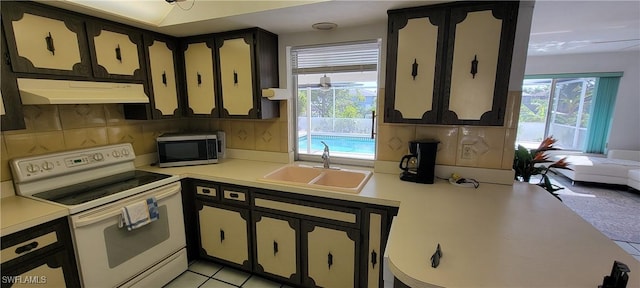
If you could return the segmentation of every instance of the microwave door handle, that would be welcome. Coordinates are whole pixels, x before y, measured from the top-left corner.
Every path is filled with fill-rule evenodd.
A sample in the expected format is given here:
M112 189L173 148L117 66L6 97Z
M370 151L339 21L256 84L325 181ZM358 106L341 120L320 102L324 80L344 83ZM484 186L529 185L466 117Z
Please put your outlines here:
M128 203L124 203L115 208L106 211L102 213L94 214L90 216L86 217L79 217L77 221L73 221L73 227L77 228L85 226L122 214L121 206L123 207L146 198L137 198L136 200ZM181 191L180 183L178 182L165 187L156 190L153 194L149 194L147 197L155 196L156 200L159 201L174 195Z

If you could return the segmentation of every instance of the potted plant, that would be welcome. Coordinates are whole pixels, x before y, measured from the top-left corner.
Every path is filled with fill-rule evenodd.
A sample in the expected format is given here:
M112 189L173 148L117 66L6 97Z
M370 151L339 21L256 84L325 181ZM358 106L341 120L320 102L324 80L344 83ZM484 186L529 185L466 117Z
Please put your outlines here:
M571 170L571 168L567 167L566 157L563 158L557 161L548 160L548 155L544 152L559 149L553 146L557 141L551 135L543 140L537 149L528 149L519 144L516 150L513 163L513 168L515 171L515 180L526 182L529 182L532 175L541 175L541 179L537 185L542 187L558 199L561 200L556 192L565 188L552 184L547 175L551 168L567 169ZM541 163L553 163L547 166L546 166Z

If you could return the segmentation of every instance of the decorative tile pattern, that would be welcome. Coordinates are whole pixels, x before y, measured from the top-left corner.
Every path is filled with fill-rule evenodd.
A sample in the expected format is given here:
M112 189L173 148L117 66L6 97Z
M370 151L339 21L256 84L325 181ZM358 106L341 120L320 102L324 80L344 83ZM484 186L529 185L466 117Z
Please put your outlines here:
M107 133L106 127L98 127L94 128L68 129L63 131L65 145L66 149L77 149L86 148L104 145L108 144Z
M50 132L45 132L22 134L5 135L5 141L7 151L11 158L36 155L55 152L65 150L65 143L62 131L54 131Z
M377 152L377 160L390 161L400 161L401 158L408 153L408 141L415 139L416 129L414 125L379 125L377 137L378 141L376 146Z
M255 150L255 128L254 121L242 120L227 120L225 125L229 127L225 130L227 139L227 147L229 148L240 149Z
M63 129L69 129L106 126L106 119L104 105L95 105L79 104L77 105L59 105L60 118Z
M254 123L255 131L255 150L279 152L280 148L280 142L282 139L280 129L282 123L275 121L257 121Z
M491 168L500 169L502 165L502 157L505 140L506 129L499 127L460 127L459 129L456 165L470 167Z
M138 155L145 154L145 141L143 137L143 132L142 125L125 125L121 126L111 126L107 127L108 139L108 144L131 143L134 149L135 154Z
M438 144L438 151L436 157L436 164L441 165L455 165L458 140L458 128L454 126L416 126L416 139L435 139L441 141Z
M23 110L25 123L27 131L33 132L54 131L62 130L62 126L59 117L59 111L57 105L23 105Z

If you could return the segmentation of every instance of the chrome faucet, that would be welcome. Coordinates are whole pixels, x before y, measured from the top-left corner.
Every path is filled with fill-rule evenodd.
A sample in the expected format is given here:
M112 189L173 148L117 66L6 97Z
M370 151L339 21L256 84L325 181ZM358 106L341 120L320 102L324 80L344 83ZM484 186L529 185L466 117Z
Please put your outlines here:
M323 162L323 166L325 169L329 169L330 167L330 154L328 145L323 141L320 142L324 145L324 150L322 156Z

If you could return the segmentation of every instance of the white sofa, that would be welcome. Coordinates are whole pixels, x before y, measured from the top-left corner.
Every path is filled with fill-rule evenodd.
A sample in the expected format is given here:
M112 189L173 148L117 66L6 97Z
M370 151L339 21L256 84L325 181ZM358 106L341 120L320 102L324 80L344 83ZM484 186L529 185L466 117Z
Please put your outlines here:
M574 170L558 169L554 169L554 171L560 173L573 181L601 183L630 186L636 189L640 188L640 180L634 176L639 172L629 172L635 170L640 170L640 151L630 150L610 150L606 157L595 155L586 156L584 155L562 155L560 150L552 158L554 161L563 157L567 157L568 166Z

